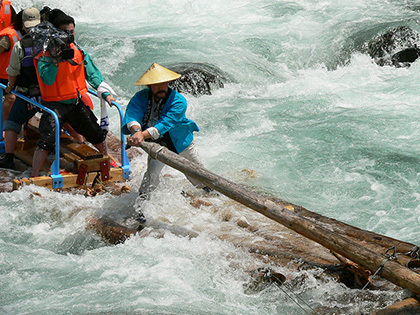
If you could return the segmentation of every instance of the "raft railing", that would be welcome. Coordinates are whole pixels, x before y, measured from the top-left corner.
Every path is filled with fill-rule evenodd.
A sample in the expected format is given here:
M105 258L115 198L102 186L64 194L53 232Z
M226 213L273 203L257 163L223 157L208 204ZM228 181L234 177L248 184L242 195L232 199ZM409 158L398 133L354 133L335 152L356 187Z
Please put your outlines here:
M53 188L63 188L63 177L60 173L59 161L60 157L60 135L61 131L60 128L55 128L55 158L51 166L51 172L50 176L53 180ZM123 172L123 178L128 180L130 173L130 166L127 154L125 150L125 140L124 136L121 131L121 164L120 168L122 168ZM59 126L59 122L58 117L55 112L50 109L27 97L15 91L11 91L11 93L28 103L35 106L52 115L54 118L56 126ZM5 85L0 83L0 117L1 115L0 124L1 135L0 138L0 153L5 153L5 143L3 133L4 124L3 121L3 92L6 88ZM120 127L122 124L123 118L123 114L121 106L113 100L112 105L117 108L120 116ZM89 89L89 93L97 97L99 97L95 91Z
M117 109L119 114L120 120L120 126L121 156L121 167L123 170L123 177L124 179L128 179L130 175L130 165L127 153L125 149L125 138L122 132L121 133L121 128L123 124L124 114L122 108L117 102L113 101L111 102ZM97 94L97 92L91 89L88 89L88 90L90 94L96 96L97 98L101 98Z

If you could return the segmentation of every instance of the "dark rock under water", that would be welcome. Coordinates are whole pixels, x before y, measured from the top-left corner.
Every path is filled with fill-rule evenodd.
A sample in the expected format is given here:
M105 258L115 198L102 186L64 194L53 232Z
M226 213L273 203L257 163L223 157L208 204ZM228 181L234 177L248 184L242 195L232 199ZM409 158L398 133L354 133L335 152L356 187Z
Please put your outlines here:
M416 31L406 26L401 26L399 27L393 28L382 34L379 34L371 40L367 42L365 47L370 55L379 66L384 66L409 67L413 62L417 60L420 55L420 34Z
M228 80L226 76L220 69L210 65L202 63L182 63L178 64L169 65L168 68L182 75L180 79L174 81L169 84L171 88L181 93L188 93L196 96L207 95L211 95L213 90L224 87L224 83Z

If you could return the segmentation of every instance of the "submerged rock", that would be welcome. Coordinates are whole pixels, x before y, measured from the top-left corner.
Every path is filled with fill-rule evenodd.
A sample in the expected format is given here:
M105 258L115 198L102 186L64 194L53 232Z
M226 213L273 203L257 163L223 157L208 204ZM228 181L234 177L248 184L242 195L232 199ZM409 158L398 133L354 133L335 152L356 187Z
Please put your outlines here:
M378 35L366 44L366 48L369 54L379 66L384 66L409 67L420 55L420 35L417 31L405 26L401 26L396 28L391 29L385 33Z
M170 69L181 74L181 78L169 84L171 88L181 93L188 93L196 96L207 95L211 95L213 90L224 87L224 84L227 80L222 71L215 67L207 64L199 63L184 63L180 64L170 65Z

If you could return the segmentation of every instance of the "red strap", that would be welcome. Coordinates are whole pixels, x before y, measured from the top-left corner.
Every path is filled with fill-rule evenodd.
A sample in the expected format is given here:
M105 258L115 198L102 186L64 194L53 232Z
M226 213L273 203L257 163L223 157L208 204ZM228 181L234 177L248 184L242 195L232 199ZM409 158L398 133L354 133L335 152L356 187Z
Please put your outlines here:
M79 168L78 178L77 179L76 183L79 185L83 185L85 182L87 172L88 168L89 167L85 164L81 164Z
M109 173L110 167L109 160L105 160L101 162L100 163L101 177L102 181L106 181L110 179Z

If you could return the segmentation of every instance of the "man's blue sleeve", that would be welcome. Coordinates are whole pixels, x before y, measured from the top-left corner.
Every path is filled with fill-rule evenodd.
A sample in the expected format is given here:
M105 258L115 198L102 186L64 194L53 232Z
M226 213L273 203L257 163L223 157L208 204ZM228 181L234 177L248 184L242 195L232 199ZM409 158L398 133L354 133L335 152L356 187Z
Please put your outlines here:
M142 98L142 92L140 91L135 94L132 98L127 106L123 122L122 132L125 134L130 134L130 132L127 127L127 123L134 121L138 122L141 125L142 120L145 113L145 111L147 103L147 97L146 99L146 103L143 96Z

